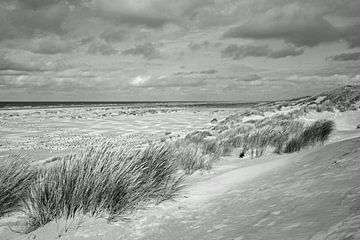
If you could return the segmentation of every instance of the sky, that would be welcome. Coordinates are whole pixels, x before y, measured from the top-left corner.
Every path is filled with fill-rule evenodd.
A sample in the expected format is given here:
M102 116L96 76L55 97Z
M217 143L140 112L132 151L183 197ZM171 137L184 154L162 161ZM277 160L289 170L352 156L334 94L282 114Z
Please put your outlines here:
M291 98L315 94L348 84L360 84L360 0L354 0L72 0L0 0L0 101L231 101L248 102Z

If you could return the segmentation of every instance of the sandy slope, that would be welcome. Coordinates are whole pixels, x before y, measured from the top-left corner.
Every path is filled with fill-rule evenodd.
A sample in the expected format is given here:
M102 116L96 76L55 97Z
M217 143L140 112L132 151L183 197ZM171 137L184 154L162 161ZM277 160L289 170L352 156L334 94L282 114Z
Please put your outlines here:
M175 202L167 202L133 214L131 222L121 222L109 224L100 219L96 220L87 219L79 225L76 221L69 224L63 222L51 223L27 236L20 236L8 230L9 219L0 219L0 240L15 239L57 239L60 234L62 239L239 239L359 239L360 215L360 139L355 137L360 135L360 131L354 129L360 121L360 111L341 113L311 113L305 117L310 121L322 118L334 119L338 131L330 138L332 143L324 147L289 155L272 155L257 159L240 160L235 157L223 158L212 172L204 175L196 174L186 180L187 187ZM64 233L65 224L70 226L69 231Z
M67 233L63 233L64 223L52 223L21 239L56 239L59 234L63 236L59 239L165 239L308 239L314 240L333 239L360 239L360 138L354 138L295 154L278 156L274 155L252 160L239 160L232 158L226 159L215 169L213 173L205 176L195 175L188 179L189 186L183 193L176 202L167 202L146 210L140 211L134 215L132 221L109 224L103 220L86 221L76 230L70 228ZM77 223L73 223L70 227L76 227Z

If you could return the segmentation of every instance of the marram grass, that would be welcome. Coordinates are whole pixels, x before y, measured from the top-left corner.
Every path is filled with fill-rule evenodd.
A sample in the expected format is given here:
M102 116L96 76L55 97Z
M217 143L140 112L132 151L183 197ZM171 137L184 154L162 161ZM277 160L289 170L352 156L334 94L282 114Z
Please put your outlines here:
M319 120L309 125L311 126L306 127L304 131L302 132L297 136L293 137L287 144L284 150L285 153L290 153L299 151L302 149L307 147L316 145L318 143L322 144L326 141L327 141L330 136L330 135L334 129L334 122L330 120Z
M289 153L299 151L304 148L326 142L334 128L334 121L320 120L306 127L300 122L288 116L277 116L253 122L253 124L239 125L235 129L224 131L217 137L202 133L198 133L191 137L177 141L172 144L151 144L141 149L127 147L105 142L99 145L93 145L82 151L69 155L61 157L58 160L36 168L18 156L12 157L2 164L0 170L0 217L9 213L23 211L26 216L25 232L30 232L54 220L61 219L72 219L78 215L103 216L112 220L149 202L157 203L174 197L182 187L183 176L177 170L183 170L187 175L201 169L211 169L214 163L222 155L230 153L233 148L242 148L242 152L249 152L252 157L260 157L269 149L277 153Z
M0 217L13 212L21 210L23 200L28 196L28 190L35 179L35 170L25 158L19 155L15 155L3 160L0 165Z
M172 149L164 145L151 145L142 150L137 150L121 147L108 143L103 143L102 145L90 147L82 152L64 157L47 168L40 170L35 184L31 187L29 196L26 200L25 212L27 216L26 232L30 232L53 220L62 218L67 219L73 218L78 214L84 214L92 216L106 215L109 219L115 219L124 213L132 211L137 207L150 201L160 202L174 197L181 188L182 176L178 175Z

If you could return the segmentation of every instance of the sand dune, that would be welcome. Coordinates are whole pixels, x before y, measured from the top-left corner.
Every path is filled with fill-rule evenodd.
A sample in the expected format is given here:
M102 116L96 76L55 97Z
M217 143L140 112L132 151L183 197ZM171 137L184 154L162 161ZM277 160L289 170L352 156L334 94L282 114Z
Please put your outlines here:
M179 197L176 202L167 202L145 210L140 210L133 215L130 222L120 222L109 224L102 220L85 220L78 229L71 229L60 238L63 239L201 239L341 239L346 236L353 236L355 240L359 235L359 216L360 180L359 176L360 166L360 138L354 138L294 154L278 156L272 155L253 160L240 161L232 157L225 158L211 173L203 175L194 175L187 180L188 187ZM64 222L59 221L55 223L51 223L27 236L19 239L25 239L30 236L36 236L36 239L57 239L57 229L64 227ZM75 221L72 226L78 226Z
M237 149L229 156L222 156L210 171L201 170L186 178L184 187L174 202L168 201L158 205L150 204L130 215L125 215L123 220L113 223L106 222L106 220L83 216L67 221L60 219L51 222L27 235L20 235L10 231L7 226L19 226L19 216L11 216L0 219L0 236L4 239L66 239L70 240L87 239L152 239L156 240L167 239L305 239L315 240L336 239L360 239L360 173L360 131L356 128L360 121L360 110L349 111L345 112L335 109L335 111L304 111L294 117L309 124L321 119L334 120L335 129L326 145L308 146L301 152L289 154L274 154L270 151L264 156L251 160L247 154L243 160L238 158L241 149ZM4 152L7 153L10 149L34 152L38 151L37 156L64 152L68 149L81 148L85 143L107 139L132 144L138 144L149 139L160 139L185 134L192 130L202 129L212 127L211 119L216 118L220 120L233 113L224 123L234 127L245 122L261 119L283 113L290 114L294 111L300 111L302 107L295 105L269 111L253 109L254 113L245 113L241 110L189 109L126 111L115 109L84 109L46 110L26 110L16 114L6 111L1 113L4 117L0 122L4 138L0 139Z

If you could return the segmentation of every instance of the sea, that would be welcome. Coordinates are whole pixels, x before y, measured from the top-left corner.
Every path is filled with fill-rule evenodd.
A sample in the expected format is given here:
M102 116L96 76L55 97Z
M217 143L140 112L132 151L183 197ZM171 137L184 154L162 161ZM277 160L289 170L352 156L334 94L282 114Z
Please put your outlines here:
M149 107L164 107L168 108L175 107L186 107L190 108L192 107L225 108L239 108L250 107L258 103L229 102L209 101L198 101L194 102L186 101L156 101L136 102L114 101L14 101L10 102L4 101L0 101L0 109L25 109L34 108L38 109L51 108L61 108L84 107L107 107L116 106Z

